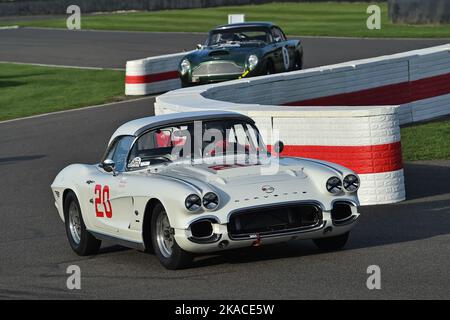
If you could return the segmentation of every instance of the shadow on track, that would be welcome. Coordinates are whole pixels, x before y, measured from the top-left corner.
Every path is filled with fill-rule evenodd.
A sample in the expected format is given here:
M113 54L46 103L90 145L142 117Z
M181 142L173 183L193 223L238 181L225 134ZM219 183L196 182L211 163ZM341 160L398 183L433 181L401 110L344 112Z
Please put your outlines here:
M31 161L44 158L47 155L43 155L39 154L39 155L19 156L5 157L1 157L0 160L0 165L10 164L13 163L27 161Z
M412 200L441 195L450 194L450 161L448 161L448 166L433 165L421 163L411 162L405 164L405 179L407 200Z
M348 243L344 250L360 249L420 240L442 235L450 235L450 166L418 163L411 162L405 164L405 179L407 194L407 200L396 204L386 205L366 206L360 207L361 217L359 223L352 232ZM193 267L200 267L226 263L244 263L284 258L307 256L322 253L309 241L294 241L289 243L230 251L218 256L205 257L196 262ZM426 199L430 197L443 197L443 199Z
M407 163L405 167L406 185L408 197L406 201L389 205L364 206L360 208L361 216L359 223L352 232L348 243L344 251L388 245L425 239L437 236L450 234L450 188L447 183L450 179L450 166L445 166L411 163ZM223 264L240 264L296 257L305 257L322 253L313 244L311 240L297 240L285 243L263 246L256 248L248 248L225 251L216 255L204 255L196 258L191 268L208 267ZM100 254L105 254L127 250L120 246L103 247ZM426 198L440 195L446 199L432 200Z

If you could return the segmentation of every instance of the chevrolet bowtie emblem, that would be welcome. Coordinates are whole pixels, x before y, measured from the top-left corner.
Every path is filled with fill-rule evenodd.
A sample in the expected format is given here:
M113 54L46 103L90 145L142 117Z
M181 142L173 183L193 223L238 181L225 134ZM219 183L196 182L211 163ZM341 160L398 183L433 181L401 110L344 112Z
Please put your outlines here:
M266 185L262 186L262 191L268 193L270 193L274 192L275 188L269 185Z

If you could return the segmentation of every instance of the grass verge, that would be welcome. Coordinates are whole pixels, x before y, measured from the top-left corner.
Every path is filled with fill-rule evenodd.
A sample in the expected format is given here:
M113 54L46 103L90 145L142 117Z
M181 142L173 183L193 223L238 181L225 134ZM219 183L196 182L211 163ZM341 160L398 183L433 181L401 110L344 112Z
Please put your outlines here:
M450 120L446 120L438 121L406 127L401 129L401 137L403 154L403 158L405 161L426 160L433 160L450 159Z
M111 70L94 70L23 65L0 63L0 120L4 120L69 109L115 101L124 100L124 72Z
M176 10L170 10L147 12L136 12L90 15L82 15L81 24L82 29L145 31L174 32L206 32L216 25L227 23L227 14L232 13L245 13L247 21L271 21L281 26L288 35L325 36L370 37L425 37L429 38L444 37L450 37L450 24L442 25L416 25L392 24L388 18L386 2L372 3L380 6L382 13L381 30L367 30L366 21L369 16L366 12L369 3L353 3L317 2L315 3L272 3L259 5L236 6L211 8ZM3 22L3 25L11 25L58 28L66 28L65 18L11 22Z

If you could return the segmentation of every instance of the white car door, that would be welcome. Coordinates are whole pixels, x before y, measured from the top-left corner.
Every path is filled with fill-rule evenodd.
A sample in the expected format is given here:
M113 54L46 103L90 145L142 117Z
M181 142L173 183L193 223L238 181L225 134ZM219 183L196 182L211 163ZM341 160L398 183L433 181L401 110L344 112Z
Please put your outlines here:
M134 138L129 136L124 136L116 139L109 150L105 159L112 160L115 165L114 171L108 172L99 165L98 172L92 184L91 188L93 203L91 214L95 217L95 226L103 230L109 234L119 235L128 229L130 224L133 212L133 200L131 195L128 191L128 183L127 174L124 173L129 149Z

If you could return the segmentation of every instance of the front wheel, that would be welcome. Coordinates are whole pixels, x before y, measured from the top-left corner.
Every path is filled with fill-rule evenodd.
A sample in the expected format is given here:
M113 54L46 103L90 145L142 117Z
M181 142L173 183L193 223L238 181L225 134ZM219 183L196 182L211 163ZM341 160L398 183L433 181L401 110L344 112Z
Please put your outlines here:
M74 252L81 256L85 256L95 254L97 253L101 245L101 241L96 239L93 235L88 232L85 225L78 200L76 196L73 192L69 192L64 201L65 228L69 243Z
M348 240L349 236L349 232L348 232L341 235L331 237L316 239L313 240L314 243L320 250L325 251L335 251L340 249L344 247Z
M174 270L184 268L189 266L193 259L193 255L190 253L185 251L179 247L175 240L173 228L171 226L166 212L164 208L160 203L154 207L151 224L151 237L154 250L162 265L168 269Z
M264 75L270 75L275 73L275 69L273 64L271 60L268 60L266 63L265 69L264 73L266 74Z
M297 53L295 57L294 64L294 70L301 70L303 67L303 62L301 57L299 53Z

